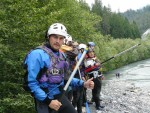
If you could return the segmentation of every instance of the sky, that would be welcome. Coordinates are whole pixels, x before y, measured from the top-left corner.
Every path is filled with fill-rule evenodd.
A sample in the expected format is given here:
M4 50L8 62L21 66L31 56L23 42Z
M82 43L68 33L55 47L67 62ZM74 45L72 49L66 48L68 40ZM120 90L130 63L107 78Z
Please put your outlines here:
M119 12L124 12L130 9L135 10L143 8L145 6L150 5L150 0L101 0L103 5L105 5L107 8L109 4L110 8L111 6L111 11L116 12L118 12L119 9ZM94 4L94 0L85 0L90 6L93 2Z

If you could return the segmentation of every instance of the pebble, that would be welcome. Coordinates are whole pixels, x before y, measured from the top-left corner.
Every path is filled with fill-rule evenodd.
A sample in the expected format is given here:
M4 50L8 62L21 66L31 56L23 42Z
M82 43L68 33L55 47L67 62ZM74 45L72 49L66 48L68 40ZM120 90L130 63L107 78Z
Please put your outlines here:
M102 98L101 104L105 106L104 110L98 112L95 108L95 104L93 104L89 105L90 111L92 113L150 113L150 91L141 89L140 87L136 87L132 82L133 81L125 81L120 79L119 81L117 80L113 80L109 82L104 86L102 88ZM87 90L87 94L90 101L91 95L91 90ZM85 111L86 113L86 108Z

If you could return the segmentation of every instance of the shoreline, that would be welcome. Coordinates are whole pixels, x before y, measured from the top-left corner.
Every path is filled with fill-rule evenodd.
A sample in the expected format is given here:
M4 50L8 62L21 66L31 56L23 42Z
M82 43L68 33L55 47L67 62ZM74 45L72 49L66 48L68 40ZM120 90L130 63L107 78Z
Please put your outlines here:
M138 87L131 81L124 80L120 79L112 78L112 80L108 80L102 87L102 91L101 100L102 98L101 104L105 106L104 110L102 111L96 112L94 104L89 104L90 112L93 113L150 113L150 107L149 109L150 103L150 90L145 90L140 87ZM90 99L91 97L91 90L87 90L87 98Z

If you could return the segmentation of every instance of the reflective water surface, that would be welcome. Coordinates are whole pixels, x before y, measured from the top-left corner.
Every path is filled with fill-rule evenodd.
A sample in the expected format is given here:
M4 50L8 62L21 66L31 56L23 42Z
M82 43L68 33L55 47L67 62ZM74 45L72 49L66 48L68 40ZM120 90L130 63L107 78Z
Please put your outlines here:
M146 59L148 60L145 60L134 63L128 65L115 70L110 72L107 74L106 75L104 82L108 81L106 80L110 80L114 79L115 76L116 78L116 73L120 73L120 78L118 79L124 80L131 81L138 87L144 88L145 89L150 90L150 59Z
M104 84L103 85L100 98L102 99L101 104L102 105L106 106L105 107L103 110L97 111L96 112L95 105L96 104L89 105L90 111L92 113L150 113L150 69L150 59L148 59L146 60L140 61L120 68L110 72L106 74L104 74L105 78L102 82ZM90 100L92 96L91 90L87 90L87 98ZM116 73L120 73L120 77L118 78L116 77Z

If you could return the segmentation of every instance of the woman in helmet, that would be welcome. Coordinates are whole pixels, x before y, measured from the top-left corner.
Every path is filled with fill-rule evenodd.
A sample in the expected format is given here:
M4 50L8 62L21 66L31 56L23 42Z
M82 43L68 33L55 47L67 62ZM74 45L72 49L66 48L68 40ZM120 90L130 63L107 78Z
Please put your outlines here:
M88 78L93 78L91 77L95 78L93 79L95 86L94 84L94 89L92 91L92 98L95 103L96 107L95 105L96 110L100 110L104 108L104 106L101 106L100 103L100 93L102 84L102 80L101 82L103 76L100 71L99 68L100 70L101 65L100 63L95 56L94 50L91 48L88 49L88 50L86 59L84 60L85 68L85 73L90 77Z
M71 51L73 50L72 45L72 39L71 35L67 34L66 38L64 39L64 43L61 47L60 49L62 52Z
M83 91L84 89L80 87L81 88L77 87L79 88L75 87L77 88L73 88L73 99L72 103L74 107L77 107L77 111L78 113L82 113L83 98ZM83 61L80 65L78 70L74 77L80 79L84 80L85 82L84 73L84 68L85 70L84 66L84 62ZM79 60L81 56L84 51L84 48L85 50L87 46L84 44L79 44L78 48L79 52L77 57L76 58L76 62L78 62L78 60Z
M75 59L78 53L78 52L75 46L74 45L73 41L72 40L72 36L68 34L67 35L67 36L64 41L64 45L62 45L61 50L64 50L62 51L66 54L66 58L69 64L69 68L67 72L68 75L71 75L71 72L73 72L73 68L76 63ZM71 86L69 86L66 94L69 100L72 102L73 96L73 91ZM65 84L67 81L66 79Z
M61 103L58 99L60 98L64 84L65 73L68 69L68 64L62 52L58 51L62 45L67 34L67 32L66 28L63 24L59 23L53 23L49 28L46 34L46 38L47 40L46 44L43 45L29 52L26 57L24 62L24 66L26 70L27 75L26 80L27 85L35 100L35 106L37 113L51 113L53 109L54 110L58 111L58 113L76 113L76 111L66 96L62 96ZM88 87L93 88L94 84L92 80L92 79L85 82L81 80L73 78L71 82L71 84L75 87Z
M67 35L67 36L64 41L64 44L69 46L72 45L72 36L68 34Z

